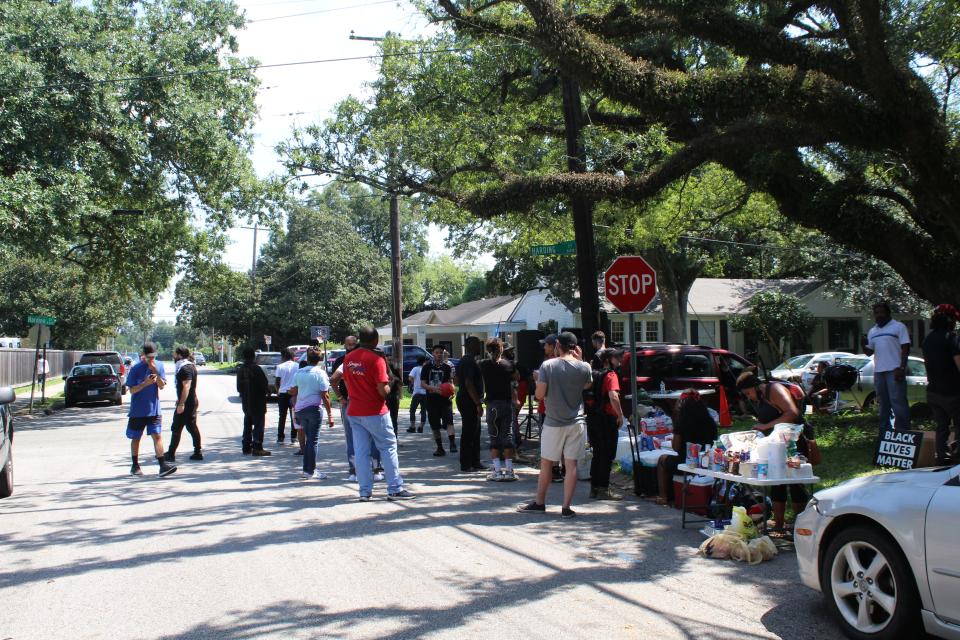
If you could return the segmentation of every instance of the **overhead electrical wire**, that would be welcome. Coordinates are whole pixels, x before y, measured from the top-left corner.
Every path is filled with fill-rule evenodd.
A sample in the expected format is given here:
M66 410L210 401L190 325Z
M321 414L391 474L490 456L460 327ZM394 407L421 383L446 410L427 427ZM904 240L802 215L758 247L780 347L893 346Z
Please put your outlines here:
M16 90L48 90L75 87L117 84L142 80L163 79L254 70L352 61L384 59L402 57L416 57L422 55L465 52L473 50L469 48L447 48L393 53L386 53L311 60L282 63L243 65L234 67L221 67L179 72L151 74L125 77L98 79L21 87Z
M331 8L319 10L315 10L293 14L246 20L248 24L265 22L313 15L329 13L385 4L395 4L398 0L378 0L373 2Z

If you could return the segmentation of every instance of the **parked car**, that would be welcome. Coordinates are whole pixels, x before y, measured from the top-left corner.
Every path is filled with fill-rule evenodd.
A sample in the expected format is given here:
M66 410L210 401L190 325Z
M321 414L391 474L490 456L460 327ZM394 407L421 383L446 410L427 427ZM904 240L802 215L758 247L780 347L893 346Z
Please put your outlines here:
M832 364L839 359L851 357L855 354L847 352L821 352L795 356L782 363L770 371L770 376L776 379L800 383L806 391L809 391L809 383L816 372L817 366L820 362L826 362ZM804 380L808 381L805 385Z
M205 357L202 352L198 351L193 352L194 361L197 366L203 366L207 363Z
M876 395L873 378L874 370L873 358L865 355L861 355L839 360L841 364L848 364L859 370L859 378L857 382L849 391L845 391L840 394L838 407L859 406L866 410L872 409L876 400ZM929 411L926 396L927 379L925 363L922 358L910 356L908 360L907 377L907 399L913 413L923 413Z
M661 382L669 392L690 388L699 389L713 389L716 393L703 396L706 403L716 410L719 406L719 393L721 388L733 389L737 376L754 365L739 355L724 349L704 346L658 343L637 345L637 387L650 392L659 391ZM624 355L620 371L621 387L627 395L630 389L630 363L631 355L628 350ZM732 396L728 395L728 400L733 400Z
M796 552L802 584L823 593L827 604L849 637L887 639L919 637L921 625L928 633L945 638L960 638L960 554L956 554L956 534L960 516L960 466L894 472L857 478L816 493L795 524Z
M267 378L269 394L274 395L278 393L276 382L276 368L282 361L280 352L258 352L255 358L255 362L263 371Z
M5 498L12 495L14 487L13 462L12 450L14 433L12 413L9 405L15 401L16 397L13 387L0 387L0 498Z
M82 354L80 359L76 364L81 365L104 364L108 364L112 366L121 380L125 380L127 366L124 358L119 352L111 351L102 351L100 352L89 352ZM140 361L138 359L134 362Z
M333 366L336 360L342 356L346 353L346 349L336 349L327 351L327 357L325 363L325 367L328 375L333 375Z
M120 376L113 367L108 364L80 364L73 367L65 381L64 397L66 406L71 407L81 403L109 401L116 405L122 404L123 385Z
M417 366L417 361L420 356L429 359L433 356L428 351L416 345L403 345L403 375L405 380L413 368ZM389 359L392 356L393 344L385 344L380 347ZM458 360L451 358L448 361L452 367L456 367Z

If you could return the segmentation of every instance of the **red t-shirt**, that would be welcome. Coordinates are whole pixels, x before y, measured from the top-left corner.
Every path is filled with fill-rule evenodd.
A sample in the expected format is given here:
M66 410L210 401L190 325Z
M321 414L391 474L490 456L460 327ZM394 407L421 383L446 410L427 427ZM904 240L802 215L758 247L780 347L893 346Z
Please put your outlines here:
M347 415L353 417L358 417L382 415L387 412L386 402L378 390L379 383L389 382L385 357L371 350L362 347L351 350L345 357L343 363L343 378L347 388L349 400Z
M620 385L618 377L615 371L610 371L604 378L601 392L604 399L608 398L611 391L620 391ZM613 417L617 417L617 413L608 399L604 408L604 412Z

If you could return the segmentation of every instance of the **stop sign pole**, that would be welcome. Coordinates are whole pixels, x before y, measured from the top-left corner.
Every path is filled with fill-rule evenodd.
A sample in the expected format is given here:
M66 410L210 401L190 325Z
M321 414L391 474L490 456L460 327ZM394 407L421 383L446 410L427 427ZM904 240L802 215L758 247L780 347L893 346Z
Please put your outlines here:
M644 258L637 256L622 256L615 259L604 275L604 286L605 296L618 311L627 314L628 322L630 357L631 422L635 430L639 424L638 405L636 338L636 314L645 310L655 297L657 289L655 271ZM638 478L638 473L635 467L634 474L635 486Z

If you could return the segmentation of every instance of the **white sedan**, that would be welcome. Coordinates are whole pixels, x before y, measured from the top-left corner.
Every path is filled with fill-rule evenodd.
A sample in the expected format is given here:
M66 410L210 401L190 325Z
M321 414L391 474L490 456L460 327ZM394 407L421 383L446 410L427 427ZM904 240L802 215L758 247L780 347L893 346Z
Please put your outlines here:
M852 357L854 355L846 352L820 352L795 356L785 361L769 372L772 378L781 380L802 383L804 373L815 373L819 362L825 362L832 364L839 359ZM804 386L805 391L809 391L809 386Z
M956 546L960 527L960 466L894 472L858 478L816 493L805 511L797 517L794 535L801 580L808 587L822 592L848 637L862 639L918 638L920 625L929 633L943 638L960 639L960 555Z

